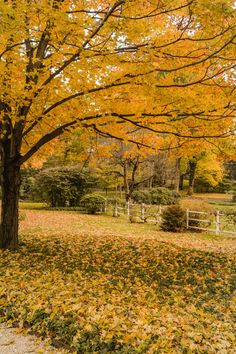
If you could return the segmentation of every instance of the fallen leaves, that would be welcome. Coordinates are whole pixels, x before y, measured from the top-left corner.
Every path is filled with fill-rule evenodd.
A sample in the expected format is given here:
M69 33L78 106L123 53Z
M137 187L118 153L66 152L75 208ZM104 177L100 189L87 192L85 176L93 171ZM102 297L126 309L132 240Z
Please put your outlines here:
M159 241L156 229L147 229L147 238L135 231L137 226L126 226L125 232L117 220L112 226L111 219L70 213L34 211L26 214L29 218L22 227L22 246L18 252L1 251L0 269L1 275L0 298L0 310L3 319L24 326L30 326L33 330L70 345L79 353L167 353L200 352L215 353L222 352L233 353L236 343L233 331L234 325L233 317L235 284L233 277L235 270L235 257L231 252L225 253L204 252L197 249L180 248L171 243ZM50 227L56 230L49 232ZM200 234L197 243L201 242ZM75 224L68 223L69 219Z

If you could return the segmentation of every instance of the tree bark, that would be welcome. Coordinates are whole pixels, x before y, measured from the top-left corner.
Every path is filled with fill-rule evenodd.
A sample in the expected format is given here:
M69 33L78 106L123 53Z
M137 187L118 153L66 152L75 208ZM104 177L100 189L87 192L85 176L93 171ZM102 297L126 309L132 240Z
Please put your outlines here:
M179 192L180 182L180 166L181 158L179 158L176 160L175 177L175 188L176 192Z
M188 194L189 196L193 195L194 191L195 174L197 165L197 161L195 159L190 161L189 162L189 183Z
M124 183L125 197L127 203L130 199L130 188L128 178L127 167L127 163L128 162L124 161L123 168L123 173Z
M179 185L179 190L183 191L184 187L184 182L185 174L181 174L180 176Z
M1 215L0 238L0 248L5 249L9 249L13 250L18 248L18 231L19 197L21 180L20 175L20 168L15 161L9 158L2 161L1 172L1 186L2 192Z

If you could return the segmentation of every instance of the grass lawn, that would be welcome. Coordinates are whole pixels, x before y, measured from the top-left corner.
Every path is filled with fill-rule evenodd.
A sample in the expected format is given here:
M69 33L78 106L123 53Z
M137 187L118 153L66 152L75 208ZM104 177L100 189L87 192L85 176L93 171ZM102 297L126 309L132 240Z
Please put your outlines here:
M159 232L155 225L131 224L125 219L106 216L92 216L71 212L23 209L22 212L25 217L20 226L21 248L18 252L0 251L0 306L1 320L27 327L43 335L50 336L53 340L68 344L78 353L157 353L235 353L236 341L234 333L235 323L233 317L235 306L235 279L236 243L234 238L192 233L174 234Z
M197 197L203 198L206 199L225 200L231 201L232 199L232 194L222 193L194 193L194 196Z

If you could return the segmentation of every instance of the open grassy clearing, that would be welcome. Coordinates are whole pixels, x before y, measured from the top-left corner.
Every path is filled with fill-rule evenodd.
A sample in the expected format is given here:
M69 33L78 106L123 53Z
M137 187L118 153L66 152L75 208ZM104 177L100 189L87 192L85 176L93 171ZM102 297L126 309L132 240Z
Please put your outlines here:
M232 200L232 195L228 193L194 193L194 197L198 197L206 199L222 199L230 201Z
M1 251L0 266L1 279L0 292L0 309L3 321L16 322L21 326L30 326L33 330L70 345L79 353L234 353L236 345L233 314L235 307L235 260L236 248L235 239L228 237L216 237L204 234L170 234L157 231L155 225L130 224L125 219L106 216L94 216L82 215L75 212L55 212L43 210L23 210L26 219L21 222L21 249L17 252Z

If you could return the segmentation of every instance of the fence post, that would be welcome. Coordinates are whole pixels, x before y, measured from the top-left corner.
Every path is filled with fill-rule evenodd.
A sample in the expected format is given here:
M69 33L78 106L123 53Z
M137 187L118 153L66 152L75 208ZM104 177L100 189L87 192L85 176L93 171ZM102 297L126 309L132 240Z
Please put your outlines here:
M107 211L108 201L106 197L105 199L104 211L106 214Z
M220 233L220 213L217 209L215 216L216 216L216 235L219 235Z
M129 219L130 217L130 201L128 201L127 204L127 215Z
M141 219L144 223L145 221L145 205L143 202L141 205Z
M186 209L186 228L189 229L189 209Z
M115 201L114 209L113 212L113 216L116 217L118 216L118 208L117 201Z

